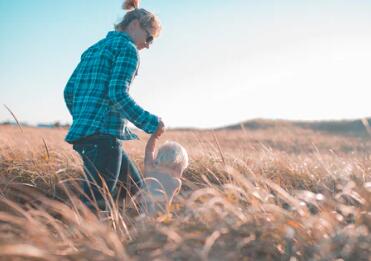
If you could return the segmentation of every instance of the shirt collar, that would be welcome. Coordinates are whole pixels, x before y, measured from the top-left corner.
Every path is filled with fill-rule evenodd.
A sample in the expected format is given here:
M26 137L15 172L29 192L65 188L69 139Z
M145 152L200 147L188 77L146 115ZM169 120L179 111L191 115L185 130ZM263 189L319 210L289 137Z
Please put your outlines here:
M130 37L128 33L124 32L116 31L111 31L107 34L107 38L113 37L116 36L122 37L128 40L133 43L134 43L134 40Z

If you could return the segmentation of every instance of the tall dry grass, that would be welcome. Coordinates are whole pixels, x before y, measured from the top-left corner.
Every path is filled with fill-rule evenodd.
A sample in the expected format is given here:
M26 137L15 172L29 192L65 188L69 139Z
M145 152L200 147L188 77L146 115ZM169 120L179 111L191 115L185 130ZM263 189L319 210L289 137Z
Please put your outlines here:
M42 130L30 128L19 129L4 125L0 130L0 260L173 260L369 260L371 245L371 182L371 139L324 134L288 127L256 131L209 131L167 132L161 140L176 140L185 146L190 155L191 163L184 176L182 191L166 211L155 216L148 216L138 213L133 204L128 203L126 208L122 208L112 199L107 198L110 208L109 212L93 213L79 202L71 186L82 174L81 160L63 140L66 131L62 129L48 129ZM140 141L126 142L124 147L141 168L146 137L142 133Z

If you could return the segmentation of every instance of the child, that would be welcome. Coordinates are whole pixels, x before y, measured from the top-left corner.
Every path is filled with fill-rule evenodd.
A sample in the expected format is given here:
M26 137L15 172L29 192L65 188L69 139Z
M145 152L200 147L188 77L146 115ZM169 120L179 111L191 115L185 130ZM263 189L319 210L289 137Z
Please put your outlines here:
M157 141L163 132L163 129L160 129L153 134L152 134L147 143L145 151L144 168L144 185L141 197L142 210L150 214L160 211L164 212L170 204L174 196L179 192L181 185L181 181L180 179L184 171L188 165L188 155L186 150L179 144L172 141L168 141L159 148L156 157L155 154L155 149Z

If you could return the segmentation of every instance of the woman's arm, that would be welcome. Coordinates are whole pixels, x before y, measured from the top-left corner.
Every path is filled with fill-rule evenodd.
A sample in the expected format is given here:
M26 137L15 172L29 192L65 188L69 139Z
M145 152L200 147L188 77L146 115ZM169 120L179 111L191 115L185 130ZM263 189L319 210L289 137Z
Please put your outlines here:
M119 112L122 117L126 118L136 126L148 133L154 133L156 130L159 122L159 118L145 110L135 102L133 98L129 94L129 87L136 72L139 60L137 50L132 45L127 45L121 49L114 62L113 61L111 76L108 88L108 97L111 103L111 108Z

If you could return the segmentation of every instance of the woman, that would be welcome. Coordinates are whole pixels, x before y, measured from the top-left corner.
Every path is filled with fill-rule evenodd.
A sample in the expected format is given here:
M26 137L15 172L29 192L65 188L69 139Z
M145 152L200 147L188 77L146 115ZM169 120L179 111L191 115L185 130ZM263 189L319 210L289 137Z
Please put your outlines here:
M87 205L91 205L92 200L103 206L105 201L102 195L102 179L106 183L110 192L114 195L117 189L118 180L127 185L129 172L139 187L141 180L138 170L122 148L120 140L130 140L139 138L127 128L127 121L131 122L139 128L150 134L154 133L157 129L164 130L164 125L160 118L146 111L133 100L129 93L129 87L138 70L139 64L139 56L138 51L149 47L154 39L159 35L161 28L158 18L151 12L138 8L139 1L127 0L122 7L128 11L121 22L115 26L116 30L108 33L106 37L89 48L82 54L80 62L70 78L64 90L65 101L73 120L72 124L65 139L69 143L73 144L73 149L79 153L84 163L84 171L86 175L83 185L85 195L81 197Z

